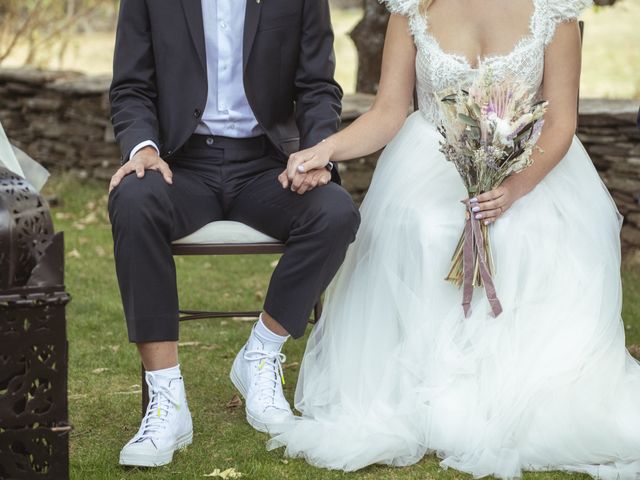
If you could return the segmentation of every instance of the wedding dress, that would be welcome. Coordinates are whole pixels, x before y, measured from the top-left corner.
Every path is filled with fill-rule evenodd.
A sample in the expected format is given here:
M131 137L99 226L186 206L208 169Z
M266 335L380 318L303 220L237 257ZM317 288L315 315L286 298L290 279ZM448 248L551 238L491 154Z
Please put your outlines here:
M445 53L430 34L428 20L419 11L419 0L386 0L391 11L407 16L417 49L417 86L420 106L382 154L362 208L362 224L356 240L329 290L322 318L311 334L296 391L296 408L303 414L288 430L269 441L269 448L286 447L286 456L302 457L315 466L351 471L376 463L403 466L420 461L426 453L435 452L442 460L441 465L476 475L518 478L523 470L560 470L584 472L599 478L640 478L640 366L626 351L621 311L620 242L621 217L579 140L575 138L565 158L533 191L518 201L490 228L495 260L495 285L505 313L494 319L482 290L475 293L470 318L464 318L460 290L444 280L464 224L466 192L456 170L439 151L440 136L436 128L439 106L433 94L450 86L469 85L477 72L464 57ZM483 59L497 78L514 75L539 92L543 75L544 53L559 23L576 18L590 0L536 0L529 33L509 54Z

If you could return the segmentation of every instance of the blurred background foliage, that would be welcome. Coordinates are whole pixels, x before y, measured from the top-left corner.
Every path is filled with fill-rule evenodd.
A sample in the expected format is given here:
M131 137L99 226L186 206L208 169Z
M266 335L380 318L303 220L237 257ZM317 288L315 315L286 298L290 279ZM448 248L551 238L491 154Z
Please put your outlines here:
M114 37L119 0L0 0L0 65L13 67L26 65L44 68L82 71L89 74L110 74L113 55ZM582 93L584 97L622 98L640 98L640 28L640 0L596 0L596 6L585 13L586 31L584 50ZM378 0L330 0L336 37L336 52L338 63L337 77L347 93L358 91L374 91L377 83L381 37L387 17L386 10L378 5Z
M116 18L119 0L0 0L0 65L9 58L27 65L48 67L54 64L64 65L70 47L75 40L96 32L113 32L116 22Z

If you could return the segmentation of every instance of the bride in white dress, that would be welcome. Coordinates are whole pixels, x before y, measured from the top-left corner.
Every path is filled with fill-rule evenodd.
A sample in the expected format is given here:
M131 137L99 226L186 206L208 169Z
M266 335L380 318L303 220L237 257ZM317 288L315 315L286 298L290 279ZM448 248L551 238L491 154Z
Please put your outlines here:
M580 64L580 42L576 18L590 0L434 0L386 0L391 13L379 92L373 109L351 126L315 147L291 156L288 173L292 179L300 163L307 169L364 155L391 141L381 157L362 209L362 227L328 293L323 316L310 337L296 393L296 406L303 416L286 431L270 440L269 448L286 447L286 455L304 458L315 466L352 471L376 463L404 466L420 461L426 453L436 452L444 465L478 476L520 477L522 470L561 470L585 472L600 478L640 478L640 365L626 352L621 314L620 243L621 217L579 140L574 136ZM499 189L479 198L482 221L490 222L495 261L495 285L505 313L493 319L485 295L475 292L470 318L464 318L460 290L444 280L464 224L466 192L454 167L439 153L438 102L433 94L451 86L468 86L481 67L490 67L497 78L515 76L550 103L534 166L508 179ZM405 119L416 77L420 110ZM281 180L286 187L290 181L284 173Z

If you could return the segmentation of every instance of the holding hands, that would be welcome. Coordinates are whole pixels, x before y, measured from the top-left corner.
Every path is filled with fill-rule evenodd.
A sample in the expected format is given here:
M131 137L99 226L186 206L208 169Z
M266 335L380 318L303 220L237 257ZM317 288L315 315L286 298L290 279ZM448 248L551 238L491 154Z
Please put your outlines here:
M278 179L284 189L289 188L293 191L301 195L319 186L327 185L331 180L331 172L326 168L330 161L332 153L329 143L323 141L315 146L292 154L289 158L287 168L279 175Z
M287 168L279 175L278 180L284 189L288 188L301 195L319 186L327 185L331 180L331 171L325 167L329 164L329 157L327 148L319 148L322 143L311 148L292 154L289 158ZM138 178L143 178L146 170L159 171L168 184L172 184L172 172L168 164L160 157L155 149L151 147L147 147L136 153L131 160L118 169L112 177L109 187L109 193L118 186L126 175L135 172Z

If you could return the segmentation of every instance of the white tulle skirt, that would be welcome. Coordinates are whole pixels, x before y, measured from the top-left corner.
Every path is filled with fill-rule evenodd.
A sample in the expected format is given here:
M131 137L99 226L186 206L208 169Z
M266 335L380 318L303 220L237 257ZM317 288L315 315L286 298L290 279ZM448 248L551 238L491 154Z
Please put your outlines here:
M523 470L561 470L585 472L600 478L640 478L640 367L625 349L621 309L620 251L619 236L621 218L582 145L575 139L565 159L529 194L521 199L491 228L496 272L494 281L505 312L493 319L483 291L476 289L470 318L464 318L461 305L462 292L444 280L464 223L464 188L454 168L439 152L439 133L418 113L414 113L381 156L368 194L363 204L361 229L328 293L324 312L309 341L296 393L296 406L303 416L269 443L269 448L286 447L286 456L302 457L315 466L352 471L376 463L404 466L418 462L426 453L436 452L443 465L475 475L517 479Z

